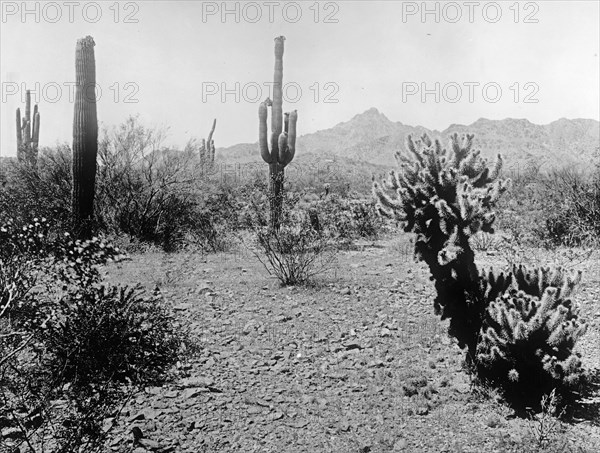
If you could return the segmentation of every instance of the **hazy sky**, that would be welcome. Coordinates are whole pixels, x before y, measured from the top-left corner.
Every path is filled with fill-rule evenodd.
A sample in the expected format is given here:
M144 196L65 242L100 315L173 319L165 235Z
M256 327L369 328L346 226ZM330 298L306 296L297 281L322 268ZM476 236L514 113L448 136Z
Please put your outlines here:
M169 126L167 144L182 146L190 137L205 138L214 117L219 119L214 137L217 147L256 141L258 103L269 95L269 84L273 79L273 37L285 35L284 74L285 94L284 111L297 109L299 135L330 127L374 106L394 121L442 130L453 123L468 124L480 118L526 118L541 125L562 118L600 118L599 1L463 2L340 1L336 2L193 2L189 1L115 2L28 2L24 11L22 2L3 1L0 37L0 71L2 88L0 127L2 155L16 155L15 109L24 109L24 87L36 90L41 114L40 146L71 141L75 40L90 34L96 42L97 81L99 86L98 117L103 125L114 125L137 113L147 126Z

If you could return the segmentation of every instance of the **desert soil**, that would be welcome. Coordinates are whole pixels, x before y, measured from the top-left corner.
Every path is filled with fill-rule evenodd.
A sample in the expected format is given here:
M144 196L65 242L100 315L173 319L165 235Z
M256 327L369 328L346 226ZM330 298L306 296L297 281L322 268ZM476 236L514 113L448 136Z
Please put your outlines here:
M188 328L197 345L174 370L174 380L161 387L148 387L131 398L111 433L110 450L120 452L334 452L521 452L531 438L532 421L513 416L510 409L471 385L470 377L462 368L464 354L446 333L447 324L433 315L434 288L424 264L414 262L408 236L359 244L359 250L338 252L336 265L311 286L281 287L247 249L208 255L189 253L168 254L149 252L132 256L127 262L110 265L106 270L110 282L132 284L140 282L151 292L158 287L166 304L173 308L178 323ZM600 320L598 255L594 255L579 265L587 274L576 299L583 305L583 313L591 322L582 346L586 368L600 368ZM600 451L600 420L588 412L561 432L559 438L586 452ZM500 266L506 263L500 253L480 253L479 264ZM143 439L134 445L133 427L141 428ZM598 410L598 398L584 406Z

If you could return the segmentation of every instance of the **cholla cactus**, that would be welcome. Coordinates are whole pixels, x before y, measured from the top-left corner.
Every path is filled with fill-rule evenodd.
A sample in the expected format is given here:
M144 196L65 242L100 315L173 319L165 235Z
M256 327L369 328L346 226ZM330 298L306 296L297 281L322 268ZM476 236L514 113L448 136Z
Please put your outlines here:
M401 171L392 171L385 186L374 182L374 194L378 202L377 207L380 213L404 223L404 231L416 233L415 252L416 257L426 262L436 283L437 297L435 301L435 310L443 319L450 318L450 334L457 338L461 347L468 346L471 352L475 351L477 336L486 303L484 291L486 284L480 282L480 277L474 262L474 254L469 244L469 238L479 231L494 232L492 227L495 217L491 210L508 186L508 182L497 179L503 165L500 155L491 170L478 151L472 151L473 135L468 135L461 140L456 133L451 138L451 151L447 152L437 139L434 143L426 134L415 143L409 135L406 145L411 154L411 158L395 153Z
M508 390L520 392L519 397L535 401L553 388L568 389L579 383L584 375L579 354L572 351L578 339L586 332L587 324L579 318L579 306L568 298L574 291L581 279L581 272L569 275L562 269L539 268L529 271L520 266L514 269L515 287L490 303L486 312L483 326L480 333L481 339L477 347L477 360L481 373L487 377L498 382Z
M385 186L373 183L380 213L403 222L405 231L416 233L415 256L427 263L436 287L435 310L443 318L450 318L450 334L458 339L461 347L468 347L468 359L482 376L495 382L520 398L516 401L536 401L553 388L568 390L580 381L583 374L579 355L573 352L574 344L586 332L586 324L578 318L579 309L569 298L581 279L581 273L569 274L563 269L514 267L510 273L479 272L474 262L474 255L468 239L479 231L493 233L494 214L492 209L510 182L497 179L503 164L500 155L491 170L478 152L472 151L473 135L468 135L460 142L456 134L451 137L451 153L443 149L438 141L433 142L425 135L416 144L409 136L407 145L413 159L396 154L401 168L399 172L392 172Z
M200 161L203 168L206 166L209 167L214 165L215 151L214 141L212 137L216 127L216 117L213 122L212 127L208 136L207 140L202 139L202 144L199 150L200 157Z
M259 105L259 148L262 159L269 165L271 226L274 231L279 229L282 206L284 177L284 168L293 160L295 153L297 111L286 113L283 117L282 102L283 68L283 58L285 37L281 36L275 38L275 60L273 94L273 100L268 99ZM267 126L268 107L271 107L271 125L270 150L269 145Z
M31 95L30 90L26 90L26 98L25 115L22 119L20 108L17 108L16 113L17 152L19 162L27 161L35 166L37 160L39 140L40 120L40 115L38 111L38 105L34 105L33 116L31 114Z

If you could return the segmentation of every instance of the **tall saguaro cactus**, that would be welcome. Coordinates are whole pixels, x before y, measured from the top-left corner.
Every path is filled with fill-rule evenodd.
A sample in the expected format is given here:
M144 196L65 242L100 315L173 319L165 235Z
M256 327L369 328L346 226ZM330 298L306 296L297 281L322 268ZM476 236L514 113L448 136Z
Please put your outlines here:
M17 108L16 113L17 152L18 162L28 162L35 165L37 161L39 139L40 119L40 115L38 111L38 105L36 104L33 111L33 119L31 113L31 93L29 89L26 92L26 100L25 115L22 119L20 108Z
M202 144L199 151L201 164L204 166L211 166L214 164L215 152L214 140L212 139L216 126L216 117L213 122L212 127L208 136L207 140L202 139Z
M97 153L98 149L98 129L95 88L96 82L94 41L91 35L77 41L76 50L76 86L73 131L73 182L72 209L74 225L82 236L87 236L91 233L90 224L93 214Z
M297 111L286 113L284 119L282 111L283 59L285 36L280 36L275 39L275 56L273 100L268 99L259 105L259 147L262 159L269 165L270 195L270 218L272 230L278 230L280 223L283 197L284 169L292 160L295 154ZM271 107L271 145L269 150L267 125L268 107Z

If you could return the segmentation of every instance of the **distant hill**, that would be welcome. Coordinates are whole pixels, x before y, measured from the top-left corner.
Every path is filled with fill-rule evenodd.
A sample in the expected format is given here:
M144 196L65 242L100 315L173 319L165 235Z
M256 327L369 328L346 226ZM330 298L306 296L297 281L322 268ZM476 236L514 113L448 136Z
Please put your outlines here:
M481 150L483 156L493 161L498 153L502 154L507 171L523 168L533 161L545 168L558 168L575 164L583 168L593 168L594 154L600 143L600 122L589 119L560 119L546 125L536 125L525 119L490 120L482 118L469 125L454 124L442 131L430 130L421 126L413 126L391 121L374 107L346 121L338 124L331 128L298 137L296 156L286 171L287 181L293 184L351 182L353 187L368 191L373 176L379 178L395 166L394 153L399 150L404 153L406 136L420 137L424 133L441 140L443 145L447 146L451 133L475 133L475 148ZM244 143L216 150L216 160L223 173L266 174L267 168L259 155L257 143Z
M533 160L545 168L577 164L588 167L600 142L600 122L589 119L567 119L563 118L546 125L536 125L525 119L490 120L482 118L469 125L454 124L443 131L430 130L424 127L406 125L400 122L392 122L374 107L348 121L340 123L331 128L298 137L295 162L309 157L313 160L332 160L339 166L363 166L368 163L373 173L379 173L395 165L394 153L398 150L403 150L407 135L418 137L425 133L441 140L443 145L447 145L450 135L456 132L462 135L468 133L475 134L475 149L481 149L482 155L492 161L498 153L502 154L506 168L525 166ZM240 144L230 147L217 149L217 158L225 162L260 162L257 144Z

